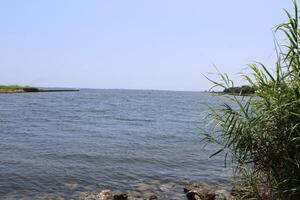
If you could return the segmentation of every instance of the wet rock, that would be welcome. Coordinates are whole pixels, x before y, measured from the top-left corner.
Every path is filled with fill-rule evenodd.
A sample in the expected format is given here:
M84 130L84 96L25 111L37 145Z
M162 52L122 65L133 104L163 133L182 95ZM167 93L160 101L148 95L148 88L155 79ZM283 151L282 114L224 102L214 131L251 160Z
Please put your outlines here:
M157 195L156 194L150 191L147 191L142 194L143 198L147 200L151 198L155 198L153 197Z
M147 199L150 200L157 200L158 199L156 195L152 195Z
M216 195L214 194L216 193L211 192L201 193L198 191L191 191L186 194L188 200L215 200Z
M80 192L79 199L82 200L100 200L98 199L97 198L97 193L91 192L82 192L81 194Z
M184 192L186 193L186 196L188 200L215 200L216 195L213 191L208 189L201 185L195 184L191 184L193 185L189 185L184 188Z
M201 194L196 191L191 191L187 192L186 196L188 200L203 200L204 198L205 197L201 196Z
M98 195L98 197L102 200L102 199L105 200L112 197L113 196L113 192L109 190L102 190Z
M213 192L209 192L205 194L205 200L215 200L216 194Z
M151 189L150 185L147 184L142 182L138 182L136 185L137 190L142 192L151 190Z
M184 187L184 193L187 193L194 190L199 190L203 189L203 186L201 186L197 184L191 184Z
M113 195L113 199L116 200L127 200L128 198L128 194L124 192L120 192L122 193L116 193Z
M80 199L83 200L106 200L110 199L113 195L113 192L109 190L104 190L99 193L91 192L85 192L80 194Z
M151 192L147 192L143 193L132 191L126 192L122 192L106 190L102 190L100 193L90 192L86 192L80 193L80 200L157 200L158 198L155 194Z

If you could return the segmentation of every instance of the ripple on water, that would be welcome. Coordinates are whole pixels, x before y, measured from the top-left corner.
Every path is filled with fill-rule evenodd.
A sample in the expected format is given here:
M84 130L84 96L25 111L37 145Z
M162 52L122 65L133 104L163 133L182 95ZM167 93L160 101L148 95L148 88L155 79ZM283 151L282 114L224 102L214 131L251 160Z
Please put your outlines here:
M212 96L206 93L190 92L149 91L129 90L83 90L75 93L45 93L0 95L0 187L0 199L18 198L31 199L57 199L61 198L70 199L85 191L99 191L103 189L121 190L125 191L157 193L174 198L175 194L180 196L185 183L192 181L203 181L212 180L218 184L226 184L231 174L223 170L224 163L223 156L218 156L208 160L208 156L214 152L217 147L209 146L206 150L201 147L199 135L201 128L206 128L207 122L200 117L205 109L203 102L215 107L225 100L219 96Z

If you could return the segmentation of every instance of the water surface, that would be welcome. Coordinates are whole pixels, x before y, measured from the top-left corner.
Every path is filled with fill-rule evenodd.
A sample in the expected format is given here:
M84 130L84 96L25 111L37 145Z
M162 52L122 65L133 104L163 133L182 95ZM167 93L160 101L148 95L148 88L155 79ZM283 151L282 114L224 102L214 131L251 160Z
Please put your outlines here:
M201 130L206 128L207 121L203 120L204 104L216 106L225 100L221 97L198 92L141 91L137 90L81 90L80 92L50 93L0 94L0 200L8 197L35 199L51 196L58 196L68 199L77 197L81 191L98 191L102 189L139 190L145 189L160 193L165 197L171 197L177 192L182 194L182 188L185 183L193 181L208 181L226 185L228 179L224 170L224 158L219 156L208 159L209 155L216 149L211 146L204 150L199 137Z

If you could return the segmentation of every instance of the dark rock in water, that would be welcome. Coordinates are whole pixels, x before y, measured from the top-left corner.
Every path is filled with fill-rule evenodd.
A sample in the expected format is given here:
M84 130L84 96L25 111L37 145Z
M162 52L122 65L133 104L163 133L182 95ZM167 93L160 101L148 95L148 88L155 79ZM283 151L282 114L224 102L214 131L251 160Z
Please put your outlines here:
M201 196L201 194L196 191L191 191L186 194L188 200L203 200L204 198L205 197Z
M126 192L122 192L106 190L102 190L100 193L92 192L84 192L80 194L80 200L122 200L158 200L158 197L154 194L153 193L149 195L150 194L141 194L133 192L132 191L128 193Z
M147 199L150 200L157 200L158 199L156 195L152 195Z
M215 200L216 195L213 191L209 190L203 186L196 184L191 184L193 185L189 185L184 188L184 192L186 193L186 196L188 200Z
M113 199L116 200L127 200L128 198L128 194L124 192L120 192L122 193L116 193L113 195Z
M195 191L200 191L207 190L207 187L203 186L205 185L195 184L190 184L185 187L184 188L184 193L187 193L194 190Z
M201 193L198 191L191 191L186 194L188 200L215 200L216 195L214 194L216 193L210 192L205 193Z
M238 198L233 197L229 190L225 188L219 187L215 185L201 184L191 184L184 187L184 192L188 200L235 200ZM136 191L128 191L124 192L107 190L103 190L99 193L95 192L84 192L80 194L80 200L156 200L160 199L157 194L156 194L151 191L142 191L144 192ZM184 199L184 195L183 194L179 196L173 196L175 200ZM231 192L233 193L236 189L233 189ZM167 199L171 200L172 198L168 197ZM165 199L167 198L162 198Z
M215 200L216 196L217 195L213 192L208 192L208 194L207 192L205 196L206 200Z

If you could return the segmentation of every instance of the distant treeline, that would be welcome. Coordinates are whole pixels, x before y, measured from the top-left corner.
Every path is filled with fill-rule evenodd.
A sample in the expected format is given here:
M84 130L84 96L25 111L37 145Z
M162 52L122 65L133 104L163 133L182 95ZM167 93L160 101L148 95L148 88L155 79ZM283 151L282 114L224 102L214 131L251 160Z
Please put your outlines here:
M69 92L80 91L77 89L41 89L34 87L29 86L11 85L0 85L0 93L22 93L43 92Z
M28 86L11 85L0 85L0 93L5 93L22 92L38 92L39 90L39 89L34 87Z
M223 92L227 94L236 94L245 95L254 94L256 90L254 90L256 89L252 87L247 85L243 85L245 86L237 87L232 87L224 89Z

